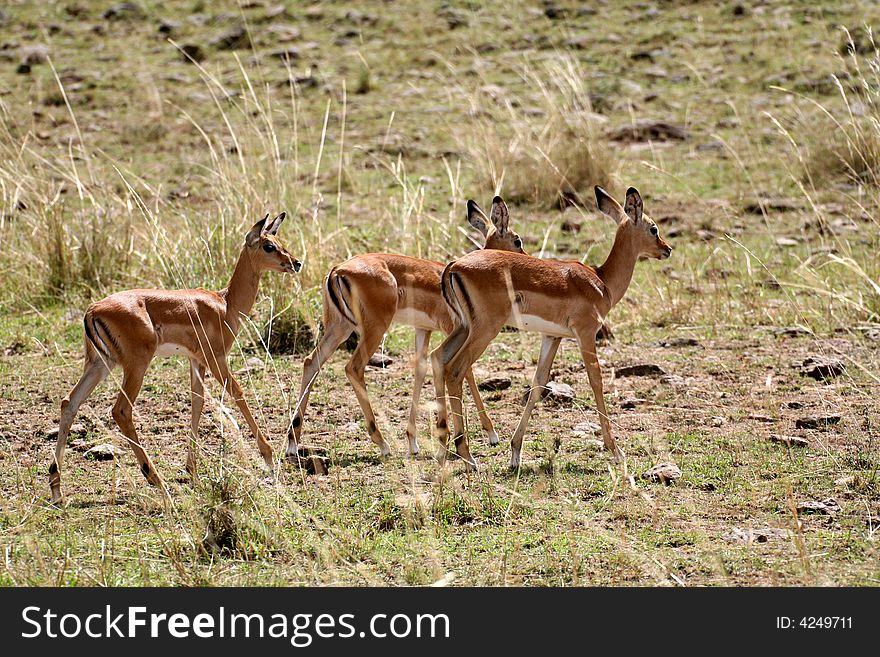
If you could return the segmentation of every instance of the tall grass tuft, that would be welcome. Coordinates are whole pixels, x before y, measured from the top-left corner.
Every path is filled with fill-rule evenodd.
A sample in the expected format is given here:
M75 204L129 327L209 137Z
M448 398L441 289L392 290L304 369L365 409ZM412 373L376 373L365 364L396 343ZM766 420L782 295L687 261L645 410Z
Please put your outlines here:
M474 120L455 133L459 146L467 155L482 186L491 191L503 190L507 201L560 207L573 203L583 203L594 185L609 186L618 168L617 160L600 135L601 117L592 111L585 73L579 63L570 56L560 56L536 66L528 62L519 67L518 73L532 92L526 97L516 97L495 85L484 85L481 89L461 92L468 102Z

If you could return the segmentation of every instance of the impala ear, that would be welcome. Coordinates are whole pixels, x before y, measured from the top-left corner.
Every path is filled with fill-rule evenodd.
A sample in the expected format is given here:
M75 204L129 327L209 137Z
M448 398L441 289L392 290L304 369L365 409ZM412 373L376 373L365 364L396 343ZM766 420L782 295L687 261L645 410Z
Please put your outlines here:
M489 229L489 219L476 202L472 200L468 200L467 205L467 219L470 225L480 231L485 237L488 233Z
M491 219L496 228L501 235L503 235L508 231L509 217L509 211L507 206L500 196L494 196L490 213Z
M276 216L271 222L267 222L263 230L263 233L268 234L275 235L280 227L286 216L285 211Z
M626 199L624 209L625 214L635 223L639 223L641 220L643 212L643 203L640 194L634 187L630 187L627 191Z
M247 246L252 247L258 243L261 235L264 230L269 214L267 214L262 220L258 221L246 235L245 242Z
M600 186L596 186L595 191L598 209L604 214L618 222L625 216L623 207Z

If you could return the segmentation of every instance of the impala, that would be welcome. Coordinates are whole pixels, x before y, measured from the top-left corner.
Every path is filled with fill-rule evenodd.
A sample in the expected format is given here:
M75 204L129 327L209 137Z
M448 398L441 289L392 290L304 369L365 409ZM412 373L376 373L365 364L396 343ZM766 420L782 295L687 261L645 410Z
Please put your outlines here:
M618 223L613 246L604 264L594 268L575 261L543 260L510 253L484 251L469 254L448 265L442 274L442 293L456 316L457 326L432 353L438 413L436 434L441 443L439 458L442 463L448 453L447 392L450 399L456 451L470 469L477 469L464 432L461 405L462 377L504 326L509 325L543 334L540 356L525 409L511 442L511 468L519 467L523 436L531 413L548 379L552 363L562 338L570 337L577 340L596 402L604 445L618 459L622 456L612 434L604 400L601 373L596 352L596 332L610 310L624 295L630 283L637 259L641 256L659 259L669 258L672 249L660 236L656 223L643 213L643 201L635 188L628 189L623 207L599 186L595 190L599 209Z
M84 371L79 381L62 401L57 446L48 472L53 504L62 500L61 470L69 429L81 404L117 364L123 371L121 389L112 411L113 419L127 439L147 480L167 495L164 483L141 444L133 422L132 409L151 361L155 358L180 354L189 357L191 381L191 434L186 468L192 476L196 476L195 447L203 404L203 381L206 367L233 398L254 436L267 468L273 467L272 449L255 422L240 387L229 370L227 355L239 330L242 317L249 313L255 301L261 275L265 271L298 272L302 264L290 255L275 235L286 215L282 213L269 222L267 215L246 234L245 241L228 286L218 292L197 289L175 290L137 289L117 293L90 305L84 316L85 346Z
M417 454L416 427L420 394L426 370L430 334L437 330L447 333L454 327L453 319L440 294L440 278L444 267L441 263L399 255L381 254L366 254L356 256L330 270L323 284L323 334L317 346L305 360L298 401L288 433L288 456L295 455L302 430L302 424L311 389L322 366L345 339L354 331L359 335L358 345L345 369L365 417L370 438L380 448L383 459L392 452L377 425L367 392L364 375L368 361L379 345L392 322L415 327L415 361L414 386L406 433L411 454ZM509 211L503 200L495 196L490 212L491 220L472 199L468 201L468 222L485 236L484 248L523 253L521 239L509 226ZM492 444L497 444L498 436L485 409L470 368L462 373L467 379L483 428Z

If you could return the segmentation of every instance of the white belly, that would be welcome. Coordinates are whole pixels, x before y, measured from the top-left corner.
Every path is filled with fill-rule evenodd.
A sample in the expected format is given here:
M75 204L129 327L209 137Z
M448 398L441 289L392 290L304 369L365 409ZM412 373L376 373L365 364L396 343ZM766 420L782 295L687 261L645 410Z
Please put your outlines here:
M570 328L546 320L540 317L533 315L522 314L514 312L508 317L507 325L515 326L523 330L537 332L548 335L558 337L575 337Z
M434 331L439 330L439 326L426 314L417 310L409 308L402 308L397 310L394 316L393 322L413 327L419 329Z
M190 357L190 351L178 343L161 343L155 352L154 357L167 357L180 355Z

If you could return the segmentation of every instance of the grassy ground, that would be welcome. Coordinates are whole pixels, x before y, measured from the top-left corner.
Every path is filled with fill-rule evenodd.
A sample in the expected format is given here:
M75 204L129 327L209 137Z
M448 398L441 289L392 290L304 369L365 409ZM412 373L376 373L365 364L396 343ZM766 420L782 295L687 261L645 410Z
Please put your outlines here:
M141 12L103 16L112 2L10 3L0 13L0 150L0 542L4 549L3 584L333 584L724 585L872 585L880 582L876 536L880 515L878 288L877 161L864 128L877 110L865 29L880 17L873 3L610 3L593 13L572 2L438 2L412 8L379 2L207 3L188 1L138 2ZM513 201L512 220L531 253L600 262L614 229L593 210L589 188L596 177L617 194L635 184L674 250L671 260L641 262L627 296L609 317L616 338L600 350L614 429L636 476L661 461L678 464L683 476L671 487L641 479L631 491L584 423L598 420L575 345L564 343L552 377L576 387L573 406L538 406L526 439L522 472L507 472L508 446L490 447L469 418L479 476L406 456L403 433L410 392L411 330L395 327L382 347L394 364L367 374L379 422L398 455L380 464L343 373L345 353L336 354L316 385L305 426L306 438L331 452L330 475L310 477L283 463L273 481L261 475L255 446L210 380L198 487L182 478L189 410L186 364L175 359L154 363L135 411L145 446L172 487L173 509L144 484L130 453L110 462L90 462L72 445L65 466L66 509L49 507L46 477L60 400L80 374L82 313L89 301L126 286L223 286L246 227L268 210L293 213L280 235L306 266L297 280L270 276L232 358L275 449L283 452L289 405L298 388L302 354L267 353L258 337L271 325L282 334L296 323L318 330L319 282L329 266L357 252L387 250L447 260L467 249L463 203L473 197L486 207L495 190ZM478 377L509 375L512 387L485 396L502 437L512 433L541 342L536 334L502 333L478 364ZM109 416L115 386L106 383L83 407L76 441L123 445ZM612 139L615 132L646 119L684 127L687 140ZM844 374L824 383L802 376L798 366L811 355L843 362ZM644 362L660 365L666 377L613 377L613 369ZM427 419L433 388L428 378L419 440L424 454L433 453ZM211 40L240 24L246 28L241 49L225 49ZM841 507L831 514L797 512L799 503L831 498ZM800 430L798 418L840 415L838 424ZM49 60L21 66L34 43L47 45ZM198 67L174 45L201 48ZM850 59L842 26L850 29L859 53ZM771 436L804 437L804 448L773 441ZM560 193L577 205L559 210Z

